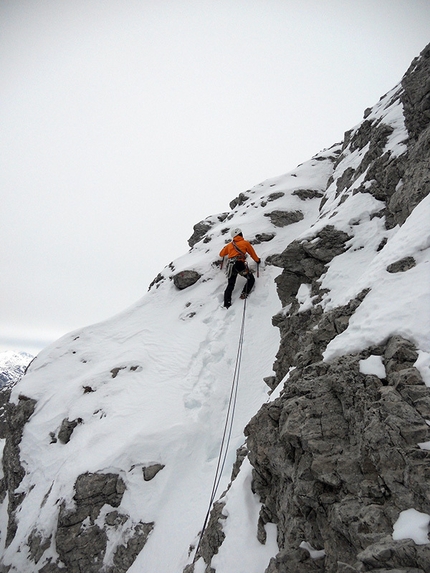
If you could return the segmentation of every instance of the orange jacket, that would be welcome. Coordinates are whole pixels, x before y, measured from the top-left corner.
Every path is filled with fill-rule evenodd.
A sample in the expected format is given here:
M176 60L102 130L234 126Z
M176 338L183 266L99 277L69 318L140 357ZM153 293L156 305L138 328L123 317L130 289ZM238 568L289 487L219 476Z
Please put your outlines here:
M232 239L234 240L223 247L218 256L223 257L227 255L229 259L237 256L240 260L245 260L247 252L252 258L255 262L259 263L260 259L251 244L247 241L242 237L243 236L238 235ZM235 248L233 243L237 245L238 249L245 254L242 256Z

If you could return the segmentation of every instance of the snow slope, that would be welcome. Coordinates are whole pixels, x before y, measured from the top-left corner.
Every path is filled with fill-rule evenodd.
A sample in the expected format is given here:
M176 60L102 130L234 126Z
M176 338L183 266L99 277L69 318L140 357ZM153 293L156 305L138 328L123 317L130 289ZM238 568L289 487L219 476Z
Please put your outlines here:
M163 270L164 280L158 283L134 306L108 321L72 333L41 352L13 394L13 401L21 394L37 400L36 411L26 426L20 449L27 473L18 490L27 494L18 519L18 534L4 553L3 562L12 565L22 573L33 570L24 543L34 528L47 538L55 528L59 498L71 504L75 479L84 472L118 472L128 487L119 510L129 515L131 523L155 521L155 527L145 547L129 571L142 573L158 571L177 573L187 562L189 545L194 542L203 522L209 500L232 378L242 317L242 301L238 300L243 279L239 277L233 305L228 311L221 306L226 280L224 274L214 263L229 234L223 231L240 225L246 238L252 240L256 233L277 233L272 241L254 245L261 259L279 251L317 220L319 198L304 201L291 193L298 189L323 190L332 171L333 149L298 167L293 173L264 182L248 192L250 199L232 212L233 217L214 226L209 233L210 242L200 241L191 251ZM244 348L237 408L228 458L219 489L220 494L228 484L236 450L244 442L243 427L268 397L263 377L270 375L279 341L278 331L271 324L271 317L280 309L274 281L280 269L263 264L254 292L247 302ZM258 572L277 550L275 532L264 547L256 540L246 568L247 573ZM303 211L304 220L278 230L265 215L275 209ZM183 269L194 269L204 276L194 285L180 292L169 278ZM51 442L65 418L83 420L76 428L69 443ZM166 466L152 481L144 482L141 468L155 462ZM259 501L248 491L243 502L252 514L258 514ZM56 552L52 546L39 565ZM286 194L272 201L268 197L276 192ZM131 526L129 522L122 531L125 538Z
M363 182L365 173L342 197L337 192L336 182L350 166L357 170L366 150L343 150L342 160L333 168L342 148L338 145L325 150L290 173L264 182L245 193L245 200L228 214L210 216L212 228L189 252L166 267L153 287L138 303L108 321L69 334L39 354L27 374L11 393L15 404L21 394L37 400L36 411L26 425L20 447L25 474L18 491L26 494L17 518L18 530L9 548L0 547L3 564L12 566L10 572L34 573L26 541L35 528L46 540L55 532L60 500L72 506L75 480L85 472L119 473L127 488L118 511L131 517L115 534L111 533L104 563L110 565L116 545L129 537L133 525L139 522L155 522L154 530L128 573L180 573L190 560L189 547L195 544L206 513L216 467L234 368L244 303L238 299L243 279L239 277L231 309L221 308L226 279L215 263L232 227L240 227L248 241L260 233L275 233L274 239L254 245L263 261L270 255L282 252L293 239L311 237L328 223L350 235L347 250L329 263L320 283L325 292L321 305L327 310L347 303L366 287L371 289L345 330L328 345L325 360L376 344L397 333L415 341L421 355L416 365L430 387L429 246L430 196L421 202L403 226L386 230L382 210L385 205L366 192L353 193ZM274 282L281 269L263 264L255 289L247 303L244 346L236 414L228 457L218 494L227 488L236 450L244 443L243 428L264 402L274 398L280 386L270 398L263 378L270 375L280 339L270 320L281 309ZM224 499L226 539L212 563L218 573L262 573L277 550L275 526L266 525L267 541L264 546L256 540L259 500L251 491L251 467L247 459ZM393 90L374 107L369 117L381 118L393 128L385 148L397 157L404 153L406 135L400 102L392 103ZM268 216L274 210L303 212L303 220L284 227L275 227ZM196 270L203 276L196 284L179 292L170 278L182 270ZM67 444L54 439L64 419L80 420ZM386 266L407 256L414 257L416 265L405 272L389 273ZM165 466L152 481L143 481L142 468L157 462ZM325 193L325 204L320 213L320 197L300 198L297 189ZM313 301L305 284L297 296L304 311ZM38 563L39 568L56 556L54 541ZM1 540L7 527L6 498L0 513ZM196 564L195 573L202 573L205 567L201 559ZM365 363L363 369L375 369L378 365Z

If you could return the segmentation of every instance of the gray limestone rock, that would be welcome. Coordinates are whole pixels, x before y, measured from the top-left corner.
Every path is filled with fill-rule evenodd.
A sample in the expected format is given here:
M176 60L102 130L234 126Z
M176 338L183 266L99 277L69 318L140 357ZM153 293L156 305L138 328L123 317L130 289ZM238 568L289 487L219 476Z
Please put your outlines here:
M351 238L347 234L331 225L326 225L316 236L304 241L292 241L281 254L271 255L266 259L266 263L281 267L284 271L276 279L278 294L283 306L292 303L302 283L313 284L313 295L320 291L316 281L325 270L325 264L346 250L346 242Z
M216 501L213 505L208 524L203 534L198 552L196 557L201 557L208 566L211 562L213 556L217 553L225 538L225 534L221 522L228 518L222 512L225 505L225 502Z
M301 190L297 190L293 191L292 195L294 195L298 196L301 200L305 201L311 199L318 198L322 198L324 194L323 192L317 190L309 189L299 189Z
M424 49L418 57L414 59L402 80L403 91L401 96L404 110L405 124L412 139L417 140L422 132L430 125L430 43Z
M144 480L149 481L153 479L165 466L164 464L157 463L149 466L146 466L142 468Z
M10 397L11 389L7 387L2 387L0 390L0 439L5 439L7 434L8 427L7 420L7 407Z
M8 546L15 535L17 528L15 518L15 514L25 494L15 492L25 475L25 471L21 464L19 447L25 425L32 415L36 406L36 401L20 394L17 404L8 402L7 407L7 425L6 440L3 452L3 466L4 476L2 489L8 493L8 524L6 540L6 546Z
M163 280L165 280L165 277L160 273L159 273L150 284L148 288L148 292L149 291L155 286L157 288L158 288Z
M200 279L202 275L196 271L192 270L185 270L180 272L173 276L173 281L176 287L180 290L186 289L196 283Z
M33 530L29 537L28 542L29 550L30 554L30 558L33 562L37 564L45 551L45 550L49 548L51 543L51 538L44 538L37 530Z
M277 227L284 227L298 222L304 218L304 216L302 212L298 210L294 211L288 211L276 210L269 213L265 214L265 216L269 217L273 225Z
M133 529L133 531L126 543L119 545L115 552L113 559L113 567L106 570L106 573L126 573L133 564L135 560L145 545L148 538L154 527L154 523L147 523L139 522Z
M416 266L416 262L414 258L410 256L401 259L391 264L386 268L389 273L393 273L404 272Z
M192 235L188 240L189 247L192 247L201 240L212 227L213 227L214 223L207 220L203 220L192 227L194 231Z
M232 200L229 205L232 210L236 207L241 205L248 201L249 197L249 196L244 193L240 193L239 196Z
M430 125L425 130L420 133L415 143L411 145L408 154L408 162L404 169L402 177L399 181L388 203L388 207L393 216L396 223L402 225L413 210L430 192L430 175L428 167L430 152Z
M255 235L255 239L251 241L251 244L260 244L263 242L268 242L270 241L276 236L275 233L260 233L262 234L257 234Z
M101 509L105 506L116 508L120 505L125 489L125 485L121 477L113 473L87 473L79 476L75 484L75 493L73 499L76 506L72 509L66 508L65 503L61 504L58 519L58 524L55 539L56 549L59 556L58 571L64 571L64 566L69 573L126 573L145 544L148 537L154 526L154 523L138 523L128 527L129 518L116 511L111 511L106 514L104 522L100 522ZM107 547L107 530L110 526L119 530L118 536L121 540L121 531L126 532L124 543L119 543L115 550L112 567L104 567L103 562Z
M63 445L69 442L73 432L76 427L84 421L80 418L71 421L67 418L62 421L60 429L58 433L58 439Z
M210 239L210 237L207 237L207 233L214 227L214 225L225 220L229 213L221 213L214 217L209 217L199 222L193 226L193 232L192 236L188 239L188 243L191 248L203 239L207 243Z
M285 194L284 192L273 192L267 197L267 201L269 202L274 201L286 195Z
M426 422L426 412L420 412L418 405L423 400L430 404L430 389L425 386L413 365L417 355L413 343L396 335L376 349L369 349L361 354L340 357L329 363L313 361L308 366L296 368L290 375L279 398L263 406L246 428L248 456L253 466L253 489L263 503L265 519L277 524L279 553L270 563L266 571L271 573L320 570L328 573L349 572L361 573L368 570L422 569L425 573L430 572L429 545L416 546L410 541L395 542L390 535L400 512L413 506L424 513L430 513L430 497L426 483L430 474L430 452L419 448L418 443L430 440L430 429ZM381 353L387 370L387 380L381 380L375 376L361 374L358 361L374 352ZM326 551L325 559L309 564L298 549L302 540Z
M417 545L411 540L403 540L395 542L388 536L379 542L367 547L357 555L363 567L358 571L377 571L381 569L390 572L398 570L411 571L421 571L425 573L430 573L430 545Z
M329 225L323 228L313 240L302 242L303 248L307 254L320 261L326 263L331 261L336 256L344 252L346 243L350 238L348 234L342 231L338 230L334 227Z

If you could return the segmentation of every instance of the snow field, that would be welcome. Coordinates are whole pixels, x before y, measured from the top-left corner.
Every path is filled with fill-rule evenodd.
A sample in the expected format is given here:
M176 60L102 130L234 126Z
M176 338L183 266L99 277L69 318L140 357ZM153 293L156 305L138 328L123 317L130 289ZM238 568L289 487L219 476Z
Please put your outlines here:
M144 549L130 569L129 573L178 572L188 561L188 546L195 541L203 523L212 487L235 363L244 303L238 299L244 279L239 276L231 309L221 308L226 281L224 274L213 263L229 235L222 230L240 225L246 238L251 239L257 233L277 233L272 241L256 245L256 251L262 259L279 251L317 219L319 200L303 201L290 193L296 189L324 188L332 162L313 160L295 169L295 174L270 180L250 190L248 202L234 209L231 220L221 221L208 232L210 243L201 242L162 271L165 278L132 307L109 320L69 334L40 353L27 375L15 389L12 400L22 394L37 400L35 413L25 428L20 450L26 474L19 489L27 495L18 516L18 533L4 556L4 561L12 564L24 573L33 567L26 560L25 542L34 527L47 538L55 529L60 500L73 507L74 482L80 474L87 472L118 472L127 488L118 511L131 517L120 532L110 534L110 542L105 561L109 564L116 543L127 538L133 523L155 521L155 526ZM244 441L243 428L267 397L268 388L261 378L271 374L279 339L279 331L271 326L271 317L280 310L274 280L281 270L262 264L254 293L247 301L245 333L237 406L230 447L218 494L227 488L237 449ZM229 494L229 504L242 503L240 496L246 495L250 514L249 539L254 538L260 505L250 492L242 492L240 484L249 486L250 474L245 471ZM305 220L282 229L275 228L265 213L284 208L303 211ZM184 269L194 269L203 275L196 284L182 291L176 289L169 277ZM263 555L261 563L277 551L276 536L273 531L266 546L261 546L255 537L249 561L257 563L252 554ZM70 421L81 419L67 444L55 440L62 423L66 418ZM143 481L142 468L153 463L165 464L164 468L149 482ZM286 195L274 201L267 200L271 193L282 190Z

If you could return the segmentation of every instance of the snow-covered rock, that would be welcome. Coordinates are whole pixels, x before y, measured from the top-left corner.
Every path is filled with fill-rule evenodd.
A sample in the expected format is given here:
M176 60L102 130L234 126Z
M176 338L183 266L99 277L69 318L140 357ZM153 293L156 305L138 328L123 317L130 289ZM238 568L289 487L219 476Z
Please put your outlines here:
M209 216L194 227L189 252L162 269L141 301L109 320L69 334L41 352L11 393L0 495L0 571L11 573L182 573L273 573L319 571L351 573L373 570L430 571L430 550L421 521L420 544L392 533L402 511L411 510L429 516L430 434L430 247L430 186L428 172L430 149L429 46L413 63L402 82L365 113L364 121L346 133L344 141L320 152L292 172L260 183L231 201L231 212ZM221 308L225 283L218 254L238 225L263 261L254 291L245 303L238 298L244 278L239 276L231 309ZM174 281L190 273L199 280L181 289ZM232 429L223 425L234 410ZM199 534L208 513L207 528Z
M4 351L0 353L0 388L7 385L13 384L19 381L23 375L28 365L34 357L24 352Z

